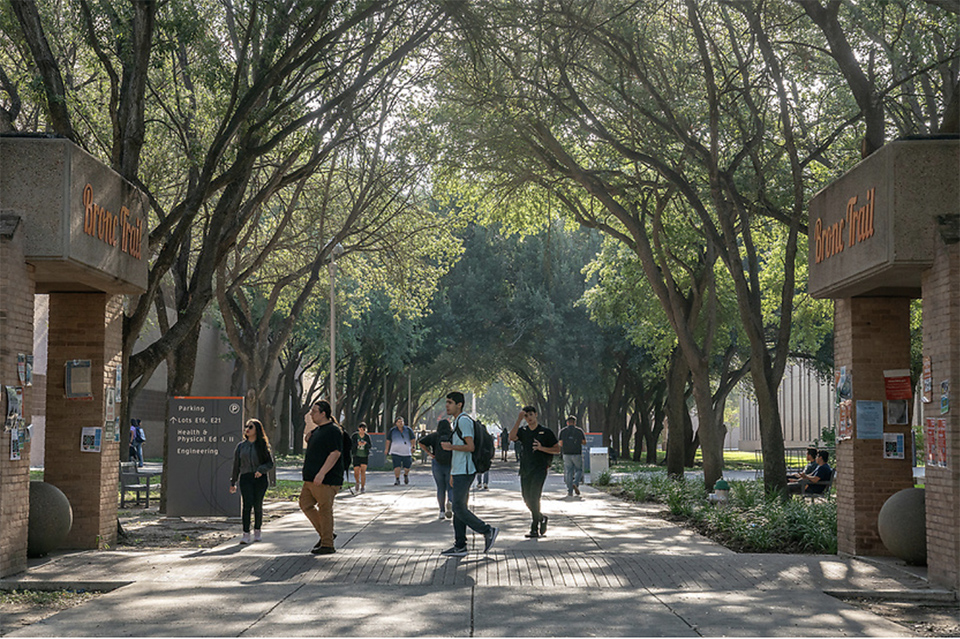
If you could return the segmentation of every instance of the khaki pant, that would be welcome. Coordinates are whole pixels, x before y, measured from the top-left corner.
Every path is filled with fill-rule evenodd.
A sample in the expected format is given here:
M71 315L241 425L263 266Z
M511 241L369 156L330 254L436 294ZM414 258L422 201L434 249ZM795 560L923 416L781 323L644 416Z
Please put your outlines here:
M333 505L336 494L340 491L340 486L322 484L318 485L312 482L304 482L299 499L299 506L320 536L322 547L334 547L334 541L333 537L334 529Z

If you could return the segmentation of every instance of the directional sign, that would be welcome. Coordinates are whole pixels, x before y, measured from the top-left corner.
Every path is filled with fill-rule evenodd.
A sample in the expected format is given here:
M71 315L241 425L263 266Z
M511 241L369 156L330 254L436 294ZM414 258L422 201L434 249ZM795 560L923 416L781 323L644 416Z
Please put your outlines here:
M235 450L242 437L242 427L244 422L242 397L174 397L169 400L167 495L167 514L173 516L240 516L240 493L230 494L229 489Z

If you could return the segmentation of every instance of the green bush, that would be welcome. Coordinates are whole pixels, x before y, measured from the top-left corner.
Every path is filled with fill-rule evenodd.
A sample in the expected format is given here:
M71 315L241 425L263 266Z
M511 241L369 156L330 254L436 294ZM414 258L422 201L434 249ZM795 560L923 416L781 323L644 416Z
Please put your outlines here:
M620 485L625 495L637 501L650 501L664 504L672 516L684 519L702 533L736 550L744 552L794 552L835 554L837 550L837 521L836 502L832 499L813 501L766 497L762 481L732 481L728 503L720 505L706 501L701 482L670 479L664 472L638 474L622 481Z
M600 474L597 478L593 480L592 484L599 486L607 486L611 484L611 474L608 469Z

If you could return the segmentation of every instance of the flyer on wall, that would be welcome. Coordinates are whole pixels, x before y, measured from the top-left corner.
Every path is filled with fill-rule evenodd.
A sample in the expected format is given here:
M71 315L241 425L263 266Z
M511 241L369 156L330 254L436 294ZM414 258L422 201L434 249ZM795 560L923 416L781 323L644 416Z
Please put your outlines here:
M856 435L857 439L882 439L884 418L883 411L883 403L879 401L860 400L856 402Z
M93 452L97 453L101 452L102 428L100 427L83 427L81 434L81 452Z
M883 437L884 445L884 459L905 459L904 446L904 435L900 433L884 433Z
M947 446L946 442L947 420L942 418L936 419L936 464L941 467L947 467Z
M11 432L10 445L10 461L17 461L21 459L21 454L20 437L18 429L14 428Z
M887 423L893 425L907 425L909 413L908 404L908 400L891 400L887 402Z
M912 399L912 384L909 369L883 370L884 380L886 400L908 400Z
M112 387L107 387L105 390L106 405L105 416L105 420L112 422L116 417L115 394L115 389Z
M65 363L65 397L68 399L93 399L91 376L91 360L71 360Z
M923 357L922 376L922 380L921 384L922 390L922 400L924 403L928 403L932 402L933 393L932 372L932 362L930 357Z
M925 418L924 442L925 440L926 465L931 466L936 464L936 418Z
M839 422L838 427L838 439L843 440L852 438L853 434L852 421L852 400L844 400L839 404L838 409Z
M949 395L950 385L950 380L943 380L940 385L941 393L941 401L940 414L944 415L949 413L950 405Z

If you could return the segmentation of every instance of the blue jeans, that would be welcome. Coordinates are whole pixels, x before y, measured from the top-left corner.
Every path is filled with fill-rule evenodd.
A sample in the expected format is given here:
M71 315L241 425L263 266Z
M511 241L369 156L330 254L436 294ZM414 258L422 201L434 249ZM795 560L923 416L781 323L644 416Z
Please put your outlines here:
M481 474L477 474L477 486L484 485L489 485L489 471L486 472Z
M575 455L569 454L563 454L564 472L564 479L568 492L572 492L574 486L579 487L583 482L583 459L582 454Z
M450 486L450 477L451 467L442 465L434 459L432 461L432 472L437 488L437 497L440 510L444 512L446 502L452 498L452 490Z
M473 480L475 474L454 474L452 478L452 493L450 497L454 516L453 521L455 536L455 547L464 549L467 545L466 532L467 525L476 532L485 535L491 530L491 526L480 519L469 510L467 501Z

